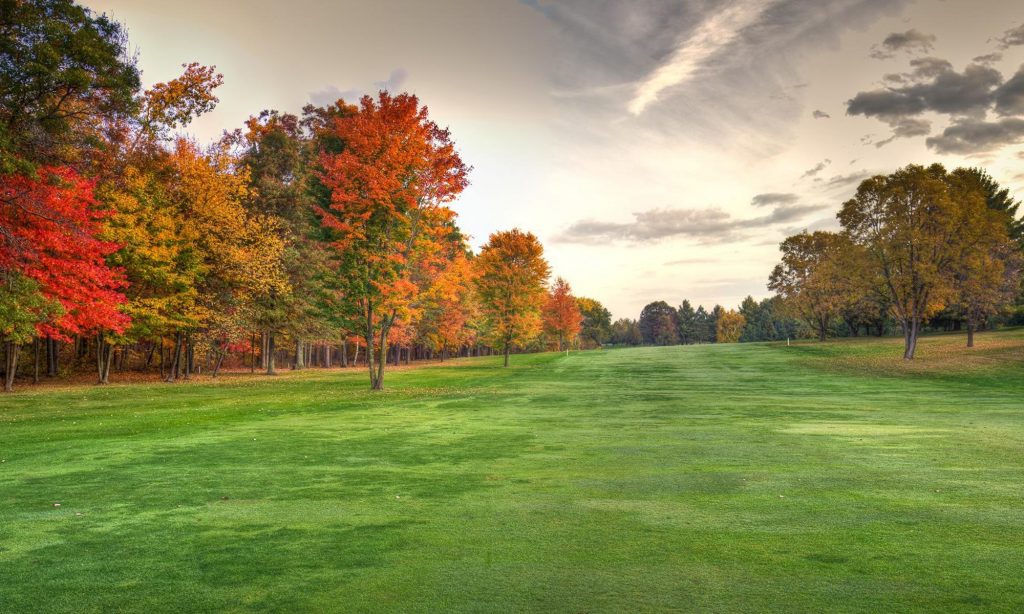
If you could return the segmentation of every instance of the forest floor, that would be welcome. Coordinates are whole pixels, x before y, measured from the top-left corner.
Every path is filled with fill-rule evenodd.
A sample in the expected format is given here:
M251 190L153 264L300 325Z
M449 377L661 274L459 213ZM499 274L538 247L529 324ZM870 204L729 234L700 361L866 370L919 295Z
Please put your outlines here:
M1024 329L978 334L976 348L968 351L960 334L924 338L919 360L904 365L900 340L848 340L828 343L707 345L513 356L511 369L500 368L500 357L460 359L448 365L390 373L384 393L371 393L363 370L306 370L268 379L227 375L215 383L42 387L0 396L0 612L217 611L526 611L549 612L692 611L1023 611L1024 603Z

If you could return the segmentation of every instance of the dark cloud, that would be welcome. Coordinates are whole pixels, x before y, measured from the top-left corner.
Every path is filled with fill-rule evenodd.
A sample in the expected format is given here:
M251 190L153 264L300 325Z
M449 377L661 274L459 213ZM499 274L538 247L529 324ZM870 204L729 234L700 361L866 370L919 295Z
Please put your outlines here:
M995 111L1002 117L1020 115L1024 115L1024 65L1022 65L1015 75L998 89L995 94Z
M754 196L751 201L751 205L757 207L761 207L773 205L790 205L796 203L799 199L798 195L791 193L763 193Z
M1007 145L1021 142L1024 138L1024 118L1005 118L997 121L988 121L981 119L964 119L956 121L939 135L926 139L926 144L939 153L948 154L971 154L983 152Z
M893 57L899 52L926 52L931 50L936 39L934 35L923 33L915 29L912 29L902 33L893 33L887 36L880 45L873 46L870 56L876 59L888 59Z
M1019 140L1018 122L1024 114L1024 65L1005 83L1001 73L986 63L995 59L998 54L982 55L959 72L945 59L927 57L912 60L910 72L884 76L884 80L892 85L886 88L859 93L847 102L847 114L876 118L888 124L893 129L889 137L874 144L879 147L901 138L928 136L931 132L931 122L919 116L927 112L948 116L950 123L942 134L926 139L926 145L939 153L980 154ZM986 115L993 110L1003 121L986 121Z
M816 176L830 164L831 164L831 159L826 159L820 162L810 169L803 173L800 178L802 179Z
M875 146L879 148L899 138L907 138L919 136L928 136L931 132L931 122L927 120L911 118L898 118L890 123L894 131L889 138L874 143Z
M828 113L820 110L815 110L812 114L813 118L818 119L827 119L831 117Z
M1021 25L1006 31L1001 37L997 38L997 40L1002 48L1005 49L1013 46L1024 45L1024 24Z
M363 95L374 95L380 90L385 90L393 92L398 91L406 82L408 75L406 70L402 68L397 68L392 71L387 79L380 81L374 82L373 87L365 89L353 88L342 90L336 86L331 85L323 89L309 93L309 101L315 105L322 106L330 105L341 99L349 103L357 102Z
M720 242L740 237L744 231L759 229L769 226L791 223L811 213L822 209L821 205L779 206L767 215L744 219L733 218L729 213L716 208L692 209L655 209L633 213L634 221L621 223L592 220L582 220L569 226L556 240L563 242L592 244L612 241L643 242L656 241L669 238L691 238L706 243Z
M997 62L1003 60L1003 54L998 52L991 53L975 57L972 61L979 64L989 64Z
M969 64L962 73L956 72L948 61L932 58L924 58L912 63L913 71L898 76L906 85L859 93L847 102L847 114L873 117L889 122L928 111L946 114L969 115L983 114L986 108L992 104L997 88L1003 81L1002 75L995 69L979 64Z

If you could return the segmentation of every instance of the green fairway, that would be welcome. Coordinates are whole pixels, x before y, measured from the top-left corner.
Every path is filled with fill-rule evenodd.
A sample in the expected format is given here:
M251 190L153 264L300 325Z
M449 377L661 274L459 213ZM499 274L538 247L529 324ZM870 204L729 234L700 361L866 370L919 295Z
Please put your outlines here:
M683 346L520 356L504 371L497 356L388 373L387 392L369 393L364 371L312 370L271 379L229 376L216 383L38 389L0 398L0 611L536 611L540 612L705 611L1024 611L1024 331L982 334L969 362L960 337L925 338L917 365L902 366L900 340L847 341L825 344Z

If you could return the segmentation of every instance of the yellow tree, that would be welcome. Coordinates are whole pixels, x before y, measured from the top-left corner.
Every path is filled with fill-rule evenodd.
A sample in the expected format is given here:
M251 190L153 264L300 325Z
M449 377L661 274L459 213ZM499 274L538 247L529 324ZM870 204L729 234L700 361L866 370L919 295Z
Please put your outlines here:
M746 323L746 318L741 314L734 310L726 310L717 318L716 325L716 341L719 343L735 343L739 341Z
M849 242L843 235L822 231L804 232L787 238L780 246L782 260L771 273L768 287L784 298L789 309L807 321L818 333L819 339L824 341L827 335L829 324L847 299L848 291L844 281L849 275L849 271L843 271L842 262Z
M547 296L545 286L551 269L543 256L543 247L534 234L514 230L493 233L475 261L477 273L477 288L482 311L488 331L495 345L501 347L504 355L504 366L508 367L510 348L515 344L522 344L534 338L541 330L541 310Z
M956 299L956 285L954 271L978 242L979 232L988 228L984 195L957 185L957 180L941 164L927 166L909 165L887 176L875 176L861 183L854 197L843 205L839 218L845 233L853 242L867 250L873 263L873 272L883 279L890 294L893 313L902 325L905 343L904 359L913 360L922 323Z
M958 214L963 217L964 232L957 237L960 251L952 266L954 294L952 303L963 319L967 330L967 347L974 347L974 332L1004 306L1013 302L1020 290L1021 252L1009 233L1015 222L1008 211L991 208L986 201L988 175L973 169L958 168L949 175L951 196L958 206Z

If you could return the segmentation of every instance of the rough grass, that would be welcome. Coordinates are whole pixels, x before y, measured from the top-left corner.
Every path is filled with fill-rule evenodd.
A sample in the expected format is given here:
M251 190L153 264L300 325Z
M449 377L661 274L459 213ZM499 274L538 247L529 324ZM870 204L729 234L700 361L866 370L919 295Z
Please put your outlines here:
M501 370L498 359L460 360L457 367L404 370L389 377L389 391L371 395L362 372L309 371L273 379L229 378L215 385L144 385L32 390L0 398L0 611L560 611L1022 611L1024 605L1024 387L1020 372L1024 332L980 334L975 352L960 348L963 337L925 338L918 363L903 365L898 342L871 340L822 344L677 347L513 357L513 369Z

